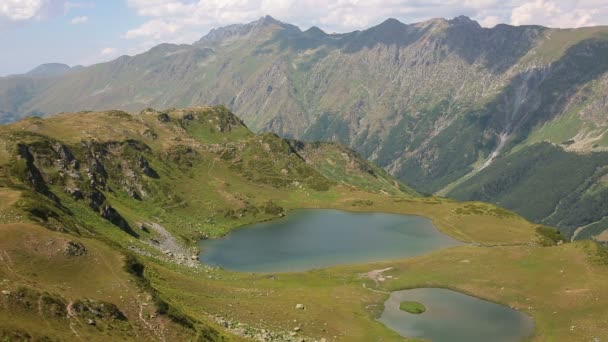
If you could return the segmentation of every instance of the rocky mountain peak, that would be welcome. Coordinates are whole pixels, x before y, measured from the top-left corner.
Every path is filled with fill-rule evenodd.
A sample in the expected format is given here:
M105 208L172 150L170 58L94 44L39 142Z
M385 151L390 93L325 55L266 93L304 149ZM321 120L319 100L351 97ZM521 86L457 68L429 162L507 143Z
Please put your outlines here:
M456 25L465 26L469 26L477 28L481 27L478 22L477 22L466 16L462 15L459 16L454 18L448 21L451 25L455 26Z
M325 31L316 26L313 26L311 27L305 31L303 32L307 35L312 36L319 36L326 35Z
M409 26L405 24L394 18L389 18L378 25L370 28L366 31L372 31L379 32L385 34L395 33L404 30Z
M269 15L267 15L263 16L258 20L254 22L252 22L258 25L271 25L275 24L278 25L282 25L283 23L281 21L277 20L271 16Z
M46 63L38 66L25 74L32 77L45 77L58 76L66 73L71 71L71 67L65 64L59 63Z
M213 44L248 37L252 34L262 32L270 28L285 28L296 27L277 20L270 16L266 15L255 21L245 24L235 24L213 29L206 35L194 44L197 45L202 45Z

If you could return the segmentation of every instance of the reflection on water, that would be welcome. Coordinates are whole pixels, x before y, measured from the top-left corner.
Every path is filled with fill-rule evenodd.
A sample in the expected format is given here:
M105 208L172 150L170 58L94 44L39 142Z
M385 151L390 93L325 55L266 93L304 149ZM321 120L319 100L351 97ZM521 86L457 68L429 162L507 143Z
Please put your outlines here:
M414 256L438 249L460 244L459 242L439 232L428 219L415 216L379 213L357 213L334 210L315 210L295 210L284 218L239 229L219 240L204 240L200 243L202 251L200 259L203 263L238 271L259 272L271 272L300 271L340 264L370 262Z

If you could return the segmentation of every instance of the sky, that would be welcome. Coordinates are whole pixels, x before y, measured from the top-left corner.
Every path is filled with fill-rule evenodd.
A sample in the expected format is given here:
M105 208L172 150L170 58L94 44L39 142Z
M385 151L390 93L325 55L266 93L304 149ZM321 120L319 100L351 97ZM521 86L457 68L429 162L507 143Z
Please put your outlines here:
M121 55L135 55L161 43L193 43L213 28L235 23L246 23L267 15L305 29L315 25L328 32L347 32L376 25L388 18L396 18L405 23L414 23L437 17L452 18L461 15L469 16L485 27L492 27L500 23L519 25L533 24L563 28L603 25L608 25L608 0L347 0L107 0L0 0L0 75L24 73L43 63L58 62L70 65L89 65L113 59Z

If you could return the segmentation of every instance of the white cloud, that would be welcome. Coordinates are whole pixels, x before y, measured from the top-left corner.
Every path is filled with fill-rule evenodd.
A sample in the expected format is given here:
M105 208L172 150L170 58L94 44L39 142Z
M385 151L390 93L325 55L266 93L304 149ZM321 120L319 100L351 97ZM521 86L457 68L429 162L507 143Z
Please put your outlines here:
M608 2L592 0L583 1L534 0L524 3L513 9L511 16L511 23L515 25L533 24L542 25L553 27L578 27L605 24L608 16Z
M53 16L57 14L61 13L65 10L66 0L0 0L0 29L32 20L38 20Z
M481 19L479 19L479 23L481 26L491 28L501 23L501 18L497 16L493 15L491 15L489 16L484 17Z
M608 1L604 0L446 0L194 0L126 0L128 5L140 16L148 18L146 22L126 32L123 37L145 41L147 45L164 42L187 43L199 38L211 28L236 23L249 22L267 14L286 22L296 24L304 29L316 25L329 32L343 32L365 28L377 24L390 17L395 17L404 22L417 22L436 17L451 18L460 15L466 15L476 20L486 27L492 27L500 23L523 24L538 24L556 27L577 27L598 24L608 24Z
M88 22L89 18L86 16L78 16L71 19L70 23L73 24L77 25L78 24L83 24Z
M78 60L76 64L84 65L86 66L104 62L110 61L122 55L126 51L113 47L105 47L98 50L94 51L90 54L83 57Z
M100 55L103 56L109 56L116 55L118 52L117 48L107 47L100 50Z

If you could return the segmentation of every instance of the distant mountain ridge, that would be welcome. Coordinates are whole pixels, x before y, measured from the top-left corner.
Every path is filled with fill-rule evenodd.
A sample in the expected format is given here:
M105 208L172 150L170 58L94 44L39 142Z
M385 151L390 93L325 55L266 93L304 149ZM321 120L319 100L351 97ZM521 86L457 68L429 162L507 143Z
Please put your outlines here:
M26 73L27 76L36 77L60 76L71 71L73 69L66 64L56 63L47 63L39 66Z
M608 195L608 173L603 162L608 146L608 27L594 27L575 29L555 29L538 26L512 26L503 24L487 29L465 16L407 24L391 18L369 29L341 34L328 34L314 27L305 31L267 16L255 22L215 29L192 45L163 44L137 56L128 56L42 81L30 78L0 79L0 116L6 121L30 114L51 114L64 111L118 109L137 111L147 107L163 108L192 106L202 104L224 104L241 116L254 131L273 131L283 136L307 140L337 141L350 147L418 190L466 199L478 199L501 204L539 222L556 225L569 234L577 228L596 224L594 232L603 231L608 209L598 205L586 212L583 203L595 203ZM576 162L584 159L589 167L527 172L533 166L558 165L566 156ZM524 214L540 200L521 197L517 189L523 185L534 194L552 193L539 199L545 201L540 215ZM540 159L510 157L538 155ZM543 173L543 182L534 177Z

